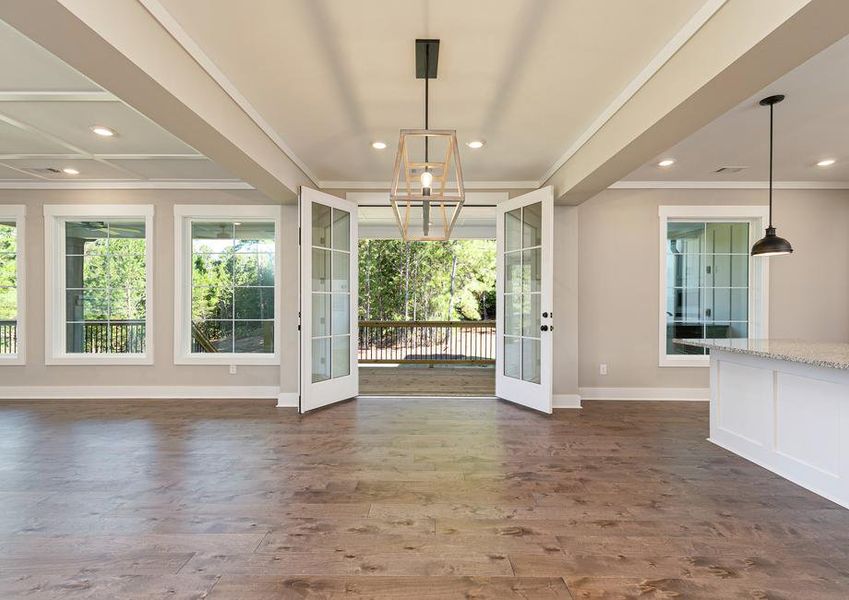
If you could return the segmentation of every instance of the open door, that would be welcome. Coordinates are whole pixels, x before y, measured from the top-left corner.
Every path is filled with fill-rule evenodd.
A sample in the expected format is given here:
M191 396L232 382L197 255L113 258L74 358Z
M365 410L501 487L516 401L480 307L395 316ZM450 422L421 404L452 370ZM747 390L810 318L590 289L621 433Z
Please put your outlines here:
M546 187L501 203L497 207L497 306L496 395L500 398L546 413L552 413L553 322L553 188Z
M358 342L357 301L358 279L357 244L357 206L352 202L305 187L300 188L300 392L299 409L301 413L354 397L358 394L357 346Z

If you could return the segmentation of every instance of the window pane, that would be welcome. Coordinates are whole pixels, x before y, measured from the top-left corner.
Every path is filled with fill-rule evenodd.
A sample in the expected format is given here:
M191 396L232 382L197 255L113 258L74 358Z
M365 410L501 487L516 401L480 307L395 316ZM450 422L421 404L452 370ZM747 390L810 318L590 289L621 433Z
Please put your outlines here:
M331 222L331 208L322 204L312 203L312 245L317 247L330 248Z
M236 287L234 290L234 319L263 319L260 297L260 288L254 287Z
M77 254L106 254L108 246L108 224L104 221L66 221L65 226L65 239L66 255Z
M522 257L522 252L512 252L504 255L504 274L505 278L504 293L522 293L522 267L521 263Z
M330 294L316 293L312 293L312 334L314 337L330 335Z
M222 285L218 287L209 286L201 287L194 287L192 290L192 320L206 320L211 319L216 320L233 319L233 288L228 285Z
M749 231L750 227L748 223L733 223L731 227L731 251L740 254L748 255L750 250L749 243Z
M16 223L13 221L0 221L0 254L15 254L17 250L17 232Z
M521 249L522 241L522 232L521 209L515 209L505 214L504 230L505 242L504 252Z
M264 286L274 286L275 282L275 254L258 254L259 285Z
M539 339L534 339L522 338L522 380L534 383L540 383L541 363L541 358L540 353L541 343Z
M504 335L521 335L522 321L522 294L509 294L504 296L504 307L505 312L504 319Z
M108 225L109 235L108 252L111 254L139 254L143 255L145 251L145 225L144 221L134 220L109 220Z
M206 321L196 321L192 327L192 352L201 353L223 352L228 353L233 352L233 321L229 320L210 320Z
M330 338L312 339L312 382L318 382L330 379Z
M233 281L235 286L258 286L260 281L259 268L259 258L257 254L235 254L233 260Z
M541 294L537 293L524 295L524 300L522 325L522 335L538 338L540 336L541 316L541 310L540 306L541 298Z
M241 353L273 353L274 349L273 344L273 321L237 321L234 322L234 352Z
M350 374L350 336L334 336L332 339L332 354L331 369L333 378L343 377Z
M348 294L332 294L332 334L335 335L350 333L350 300Z
M215 286L224 283L231 285L234 263L232 254L195 254L192 258L192 284L195 286Z
M705 256L698 254L667 254L667 285L670 287L699 287L702 283L702 266Z
M668 241L666 253L671 254L696 254L703 253L705 227L704 223L680 222L669 222L667 225L667 237Z
M129 287L121 289L112 289L109 304L109 316L110 320L121 320L144 321L146 314L146 292L144 288Z
M732 223L706 223L706 253L731 253L731 239Z
M523 255L523 293L533 292L537 292L541 291L541 248L537 248L532 250L524 250Z
M504 336L504 374L505 376L517 379L521 378L521 338L515 337L510 337Z
M704 290L703 300L704 304L704 319L709 322L714 321L729 321L733 320L744 321L748 319L748 290L744 288L710 288Z
M704 349L683 345L675 344L672 339L703 339L705 330L703 324L699 322L693 323L683 323L667 321L667 344L666 353L672 355L701 355L705 354Z
M702 314L702 302L703 290L700 288L671 288L667 290L667 317L676 321L700 321Z
M329 285L331 270L331 253L329 250L315 249L312 250L312 287L313 291L330 291Z
M232 252L234 243L234 226L232 222L216 221L202 222L204 221L192 221L192 249L194 253L221 253L227 251Z
M248 252L255 253L259 252L268 253L274 251L275 237L275 226L274 222L237 222L234 224L235 250L238 252Z
M16 261L17 241L17 231L15 222L9 221L0 221L0 355L17 354L17 347L18 331L17 326L18 302L16 284L17 286L17 265Z
M66 293L66 321L75 321L108 320L109 314L109 289L90 289L88 290L68 290Z
M333 248L337 250L350 251L350 214L345 211L337 209L333 209Z
M527 248L541 245L542 233L541 229L542 221L542 203L536 203L523 208L523 247Z
M342 291L347 292L350 288L350 254L337 251L332 252L332 291Z

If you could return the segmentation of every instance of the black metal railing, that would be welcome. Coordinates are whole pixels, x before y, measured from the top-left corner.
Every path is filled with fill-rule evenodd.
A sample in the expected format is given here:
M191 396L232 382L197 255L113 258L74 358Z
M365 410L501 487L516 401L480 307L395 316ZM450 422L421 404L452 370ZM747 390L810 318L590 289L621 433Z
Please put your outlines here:
M4 320L0 322L0 354L17 354L17 321Z
M495 321L359 321L358 359L360 363L437 364L495 364Z
M135 320L122 320L118 321L88 321L77 323L68 323L67 338L67 352L72 353L116 353L121 354L145 352L145 337L146 325L145 321Z

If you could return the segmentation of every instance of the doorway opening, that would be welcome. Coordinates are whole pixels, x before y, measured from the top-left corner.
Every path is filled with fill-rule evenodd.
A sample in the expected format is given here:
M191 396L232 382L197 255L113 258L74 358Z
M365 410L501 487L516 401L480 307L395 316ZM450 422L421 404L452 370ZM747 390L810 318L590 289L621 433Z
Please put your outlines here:
M359 325L358 358L361 395L384 396L495 396L496 329L496 243L494 239L457 239L446 241L421 241L407 242L397 239L359 239Z

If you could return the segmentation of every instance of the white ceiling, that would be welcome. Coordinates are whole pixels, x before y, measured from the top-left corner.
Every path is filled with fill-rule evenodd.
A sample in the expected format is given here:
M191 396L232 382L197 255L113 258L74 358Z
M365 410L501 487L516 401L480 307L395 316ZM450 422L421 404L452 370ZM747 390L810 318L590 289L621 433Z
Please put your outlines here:
M759 100L767 96L781 93L787 96L785 101L775 106L775 177L776 181L839 183L849 182L849 64L849 36L812 58L752 97L624 178L631 181L687 181L708 182L763 181L768 178L769 109L758 105ZM735 174L718 174L713 171L723 166L745 166L749 168ZM817 167L816 162L827 158L838 160L833 166L826 168ZM656 163L665 158L672 158L677 162L669 168L659 168Z
M421 37L441 38L438 80L431 83L431 127L456 129L461 142L481 138L488 144L478 152L461 147L466 180L496 182L538 182L706 4L705 0L606 0L602 2L571 0L416 0L361 0L354 2L319 0L256 0L248 4L222 0L140 0L213 75L219 77L280 137L323 188L346 182L386 182L391 174L399 129L423 126L423 82L414 78L414 39ZM389 147L380 153L369 147L373 140L384 140Z
M82 185L93 183L124 182L129 185L186 182L238 183L234 178L192 148L96 85L60 60L0 20L0 185L20 186L74 182ZM91 132L92 125L103 125L115 130L119 134L107 139ZM68 175L61 172L63 168L76 168L80 175Z

